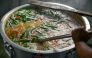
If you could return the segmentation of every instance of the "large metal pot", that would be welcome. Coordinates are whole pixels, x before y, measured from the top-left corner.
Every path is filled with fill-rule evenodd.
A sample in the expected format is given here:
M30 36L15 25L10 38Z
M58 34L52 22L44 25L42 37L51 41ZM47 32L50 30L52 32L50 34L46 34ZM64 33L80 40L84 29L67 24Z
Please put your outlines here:
M28 49L20 46L12 42L6 35L4 29L6 21L7 19L8 21L8 19L11 15L12 14L16 11L22 8L26 7L30 7L30 4L24 4L26 5L22 5L13 9L6 14L2 19L0 23L0 25L1 29L0 27L1 34L5 42L6 40L6 42L10 44L8 46L6 43L6 47L9 47L7 48L11 50L9 50L11 54L11 57L20 58L65 58L66 57L66 53L70 51L71 49L75 48L75 45L74 44L71 46L58 50L54 51L56 50L42 51L37 50L39 51L36 50ZM80 16L76 14L72 13L66 13L69 14L72 16L73 16L73 18L78 20L85 26L86 30L90 29L90 25L86 17ZM69 6L61 4L63 7L66 7L70 9L74 9L75 11L75 9Z

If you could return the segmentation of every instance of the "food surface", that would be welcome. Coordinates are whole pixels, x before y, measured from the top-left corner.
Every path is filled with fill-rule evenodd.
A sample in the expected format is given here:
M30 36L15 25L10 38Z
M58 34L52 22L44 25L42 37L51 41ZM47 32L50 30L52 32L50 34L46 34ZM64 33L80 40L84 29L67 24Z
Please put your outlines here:
M54 10L46 8L40 9L25 7L27 8L23 8L19 10L12 14L8 20L6 21L5 28L5 32L9 39L15 43L26 48L38 50L42 50L46 51L47 50L51 50L55 48L60 49L67 47L68 47L74 44L72 38L70 37L71 38L66 38L55 40L47 41L39 43L40 42L36 42L37 39L42 39L51 37L56 36L68 34L70 34L72 30L81 26L81 24L79 24L79 22L75 19L74 19L70 16L65 13L64 13L61 11Z

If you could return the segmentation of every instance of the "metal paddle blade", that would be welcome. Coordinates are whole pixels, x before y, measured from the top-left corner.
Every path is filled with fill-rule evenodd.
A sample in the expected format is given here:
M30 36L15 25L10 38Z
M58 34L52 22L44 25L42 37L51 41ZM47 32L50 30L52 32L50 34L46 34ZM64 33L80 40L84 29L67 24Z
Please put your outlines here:
M53 37L41 39L38 39L37 42L41 42L53 40L61 39L65 38L72 37L72 34L68 34L64 35L61 35ZM92 34L92 30L90 30L86 31L90 34Z
M41 39L38 39L37 42L41 42L53 40L61 39L71 37L73 36L70 34L65 34L67 35L62 35L53 37Z

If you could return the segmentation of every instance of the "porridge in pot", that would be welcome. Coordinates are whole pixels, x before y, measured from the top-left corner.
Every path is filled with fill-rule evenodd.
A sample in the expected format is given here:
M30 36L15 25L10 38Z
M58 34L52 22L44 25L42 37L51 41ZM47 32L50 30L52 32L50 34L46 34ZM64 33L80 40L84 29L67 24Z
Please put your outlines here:
M64 13L61 11L54 10L46 8L39 10L37 10L34 8L25 7L27 8L23 8L19 10L12 14L8 20L6 21L5 28L5 32L9 39L15 43L26 48L38 50L50 50L55 48L60 49L67 47L68 47L74 44L72 39L71 37L67 38L60 39L56 40L47 41L40 43L36 42L37 39L49 38L50 37L57 36L61 35L70 34L72 30L81 26L83 26L75 19L74 19L70 16L65 13Z

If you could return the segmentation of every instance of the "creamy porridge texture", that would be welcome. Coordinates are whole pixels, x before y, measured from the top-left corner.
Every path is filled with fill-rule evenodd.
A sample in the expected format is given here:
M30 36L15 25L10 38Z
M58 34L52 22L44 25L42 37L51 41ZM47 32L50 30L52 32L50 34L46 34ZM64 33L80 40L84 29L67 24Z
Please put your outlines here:
M10 20L7 20L5 27L5 32L9 39L13 41L15 43L26 48L38 50L50 50L55 48L60 49L67 47L68 47L74 44L72 38L70 37L71 38L66 38L55 40L47 41L39 43L35 41L38 39L40 39L56 36L61 35L70 34L72 30L79 27L80 26L81 26L77 21L68 15L64 13L61 11L60 11L49 9L43 8L45 9L38 10L34 8L31 8L27 7L22 9L21 9L17 11L13 14L11 16L9 19Z

